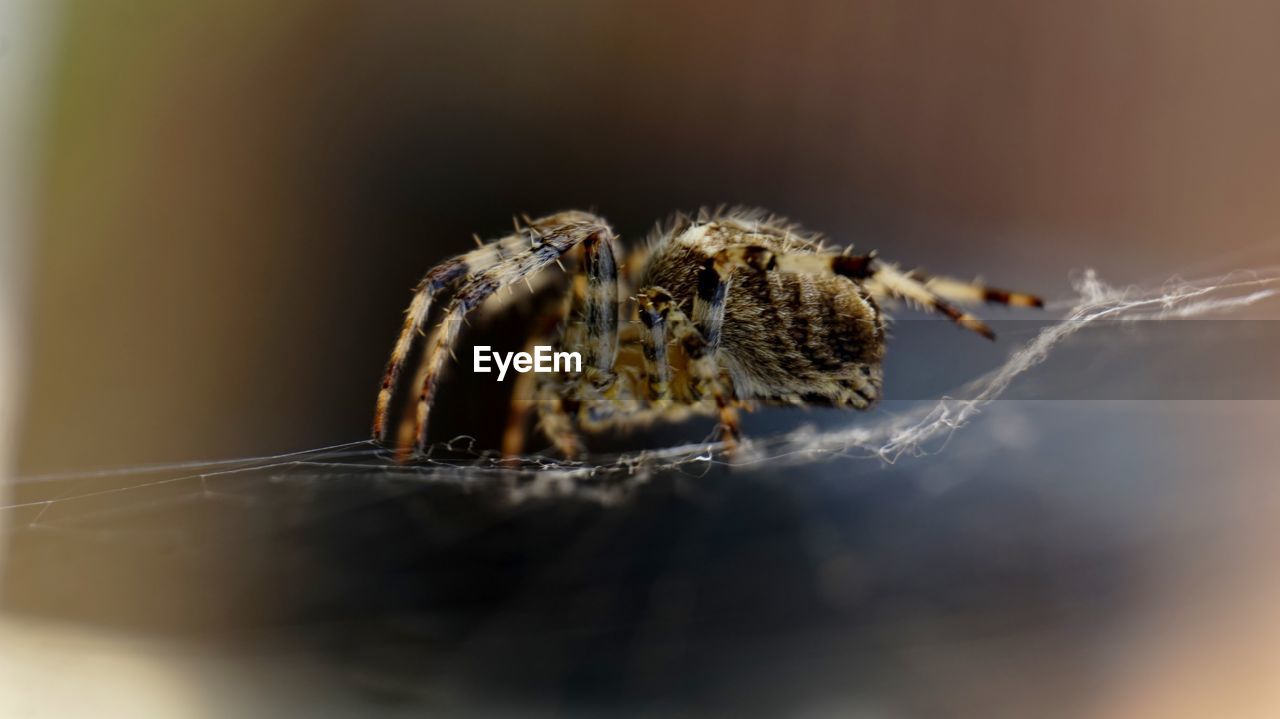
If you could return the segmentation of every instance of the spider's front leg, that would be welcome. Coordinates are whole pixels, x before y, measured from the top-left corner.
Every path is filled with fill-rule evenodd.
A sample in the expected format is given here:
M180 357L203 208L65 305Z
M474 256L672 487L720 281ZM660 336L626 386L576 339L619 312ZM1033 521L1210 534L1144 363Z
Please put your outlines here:
M563 456L574 457L584 449L574 419L585 395L608 393L615 379L614 370L618 341L618 272L612 243L588 242L583 244L581 261L574 268L570 302L561 302L556 314L545 314L526 344L533 345L556 334L558 347L580 351L583 356L583 371L564 381L560 377L530 374L521 375L514 390L503 441L503 454L513 457L523 449L528 414L532 403L536 401L541 427Z
M612 230L599 218L583 212L565 212L531 222L517 232L443 264L430 273L416 294L387 370L379 397L374 426L375 439L386 442L389 431L387 420L391 396L401 372L409 345L427 319L429 308L438 293L456 288L456 292L445 310L443 318L423 358L422 385L413 422L413 446L419 451L425 449L430 407L448 358L465 318L497 290L518 283L558 260L575 247L582 245L588 271L601 273L596 283L616 284ZM589 354L588 362L612 361L612 356L593 345L597 355ZM406 456L410 448L407 443L400 443L401 457Z

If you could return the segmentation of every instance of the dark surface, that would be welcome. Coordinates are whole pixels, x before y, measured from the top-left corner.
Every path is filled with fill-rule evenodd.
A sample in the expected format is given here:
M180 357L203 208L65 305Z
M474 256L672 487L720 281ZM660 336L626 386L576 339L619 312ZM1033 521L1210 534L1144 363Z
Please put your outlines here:
M342 669L357 689L398 702L419 701L436 686L510 705L636 713L683 710L775 715L833 691L864 691L927 707L937 696L918 696L898 685L910 675L908 655L918 647L1054 631L1073 635L1060 652L1081 652L1128 612L1128 551L1122 530L1077 535L1068 529L1084 520L1014 474L992 473L938 492L911 480L908 472L845 459L782 473L717 469L702 476L667 472L635 487L627 501L613 507L573 496L508 505L496 484L456 469L408 480L385 477L380 470L292 469L219 476L59 502L15 535L8 581L11 608L231 646L255 654L299 646L325 665Z
M275 667L302 661L326 673L326 691L351 692L368 712L470 714L793 716L803 710L886 712L890 717L1079 717L1112 688L1126 657L1145 650L1144 626L1176 608L1159 636L1173 638L1229 620L1240 576L1266 576L1266 540L1258 533L1278 499L1269 473L1223 465L1223 456L1270 465L1275 450L1261 439L1275 417L1267 402L1052 402L998 402L935 453L886 466L865 458L728 469L693 465L635 482L626 500L606 506L577 494L510 504L512 484L462 467L410 473L334 459L335 467L296 466L166 479L155 475L28 484L58 501L8 512L14 529L7 588L11 609L91 622L194 647L219 646L232 663L251 662L268 687Z

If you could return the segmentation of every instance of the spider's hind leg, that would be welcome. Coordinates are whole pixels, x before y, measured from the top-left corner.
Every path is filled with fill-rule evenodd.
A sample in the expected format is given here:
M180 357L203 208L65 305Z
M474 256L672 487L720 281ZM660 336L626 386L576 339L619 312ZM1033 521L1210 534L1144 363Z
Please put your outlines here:
M968 283L944 277L930 278L920 272L904 273L895 266L887 263L878 263L864 284L874 296L904 300L923 309L940 313L959 325L993 340L995 335L988 325L978 318L951 305L946 300L967 304L987 302L1024 307L1043 307L1043 300L1033 295L986 287L977 283Z
M923 284L926 289L940 297L953 302L967 304L987 303L1018 307L1043 308L1044 304L1042 299L1035 295L987 286L979 281L968 282L944 276L932 276L917 269L905 274L910 279Z

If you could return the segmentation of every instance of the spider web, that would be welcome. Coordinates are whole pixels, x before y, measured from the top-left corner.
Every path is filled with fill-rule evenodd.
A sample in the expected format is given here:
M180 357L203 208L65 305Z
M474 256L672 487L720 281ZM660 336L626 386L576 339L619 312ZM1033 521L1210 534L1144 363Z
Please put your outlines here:
M718 442L706 441L652 450L592 455L575 462L542 455L503 457L495 452L477 451L472 438L463 436L435 445L415 465L398 465L389 452L368 440L272 456L216 461L203 461L19 478L10 482L27 497L0 507L9 517L12 530L60 527L147 504L245 498L262 483L312 482L318 478L385 482L410 488L426 483L463 484L467 492L489 492L503 504L570 496L607 504L624 500L630 492L660 471L697 476L722 466L791 466L839 458L894 463L904 458L941 451L954 434L974 421L987 405L1001 397L1018 377L1046 361L1054 350L1085 328L1103 322L1167 321L1234 312L1280 294L1280 266L1191 280L1174 279L1150 287L1107 285L1090 269L1072 281L1076 297L1049 305L1061 318L1045 326L1015 350L999 366L940 399L919 403L905 411L821 428L811 424L763 438L748 439L730 455Z

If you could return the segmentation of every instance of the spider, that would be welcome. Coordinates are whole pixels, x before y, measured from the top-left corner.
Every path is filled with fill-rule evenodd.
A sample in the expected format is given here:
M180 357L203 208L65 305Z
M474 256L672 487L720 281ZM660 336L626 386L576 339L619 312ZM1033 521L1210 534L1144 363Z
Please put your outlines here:
M582 371L518 375L502 443L504 454L522 451L530 409L535 406L542 430L564 456L578 456L584 449L581 433L639 426L656 421L678 421L694 415L718 417L717 433L729 451L741 441L738 411L762 405L814 405L867 409L881 396L887 320L880 304L895 299L945 316L960 326L993 340L995 335L984 322L950 304L984 302L1042 308L1036 296L902 270L875 255L828 249L821 238L780 217L757 210L724 209L677 215L619 268L616 236L604 219L584 211L567 211L516 224L514 232L456 257L431 268L417 288L390 358L376 404L374 434L379 443L395 445L402 458L425 451L430 411L461 328L471 313L496 314L514 300L511 287L527 283L532 297L550 295L552 306L541 308L527 341L581 351ZM443 304L443 313L421 355L416 403L407 402L392 437L391 406L416 336L425 335L432 308ZM557 283L560 292L533 293L534 283ZM619 286L638 287L633 295Z

